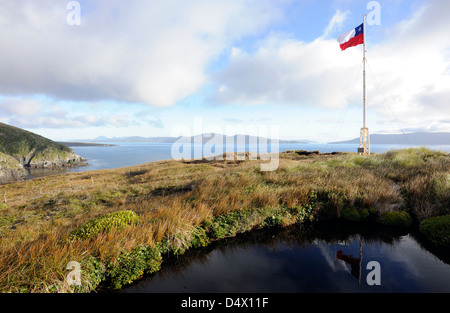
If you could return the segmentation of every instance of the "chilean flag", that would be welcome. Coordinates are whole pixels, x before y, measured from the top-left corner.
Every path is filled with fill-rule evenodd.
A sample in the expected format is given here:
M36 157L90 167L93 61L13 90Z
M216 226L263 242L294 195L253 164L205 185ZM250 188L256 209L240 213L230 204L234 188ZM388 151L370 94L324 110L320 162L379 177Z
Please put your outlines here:
M337 40L339 43L342 51L350 47L356 46L364 43L364 27L362 23L361 25L352 30L345 33L339 36Z

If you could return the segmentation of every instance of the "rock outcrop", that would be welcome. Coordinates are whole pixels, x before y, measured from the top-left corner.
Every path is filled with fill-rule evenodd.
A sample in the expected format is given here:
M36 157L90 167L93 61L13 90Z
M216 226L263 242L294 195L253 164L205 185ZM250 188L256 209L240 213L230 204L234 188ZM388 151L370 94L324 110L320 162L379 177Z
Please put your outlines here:
M28 131L15 127L0 123L0 184L22 179L26 174L28 169L38 169L70 167L85 165L86 159L76 154L71 148L48 139Z
M24 179L26 177L27 173L26 169L14 158L8 155L6 155L0 152L0 184L3 184Z

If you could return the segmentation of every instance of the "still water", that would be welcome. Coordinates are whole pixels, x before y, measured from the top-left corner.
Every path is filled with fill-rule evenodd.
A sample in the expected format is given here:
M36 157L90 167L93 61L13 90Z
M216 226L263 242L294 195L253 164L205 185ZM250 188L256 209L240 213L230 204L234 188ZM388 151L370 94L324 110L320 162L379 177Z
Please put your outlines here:
M376 226L344 224L333 221L305 227L294 226L286 229L272 230L259 230L215 243L205 248L189 251L184 255L170 258L164 262L160 271L122 290L125 293L380 293L450 293L450 251L440 250L427 244L417 233L398 232L390 228ZM367 264L375 260L379 265L379 272L373 272L374 268L367 269ZM369 275L369 282L378 277L380 285L369 285L367 281Z
M87 166L57 170L34 170L28 177L28 179L43 176L71 172L81 172L93 170L110 169L138 165L158 161L172 159L172 143L113 143L115 146L107 146L71 147L77 154L87 159ZM355 152L358 146L354 144L287 144L279 143L279 152L290 150L297 150L318 151L322 153L337 152ZM240 151L258 151L258 147L250 145L234 145L232 146L224 147L221 152ZM371 151L375 153L382 153L390 150L406 148L406 146L392 145L380 145L372 144ZM428 146L432 149L450 152L450 146ZM212 149L205 149L207 151L204 156L216 155L220 154ZM269 146L266 152L273 152ZM194 156L193 150L190 155Z

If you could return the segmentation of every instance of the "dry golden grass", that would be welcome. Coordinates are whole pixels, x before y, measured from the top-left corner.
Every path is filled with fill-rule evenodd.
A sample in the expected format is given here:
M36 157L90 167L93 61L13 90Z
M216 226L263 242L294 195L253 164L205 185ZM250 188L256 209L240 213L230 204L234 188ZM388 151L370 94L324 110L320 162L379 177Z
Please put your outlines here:
M243 209L252 209L268 207L283 207L290 208L309 203L313 193L321 204L318 208L338 214L346 206L373 208L380 213L402 209L407 210L419 220L448 211L450 207L450 158L447 154L422 149L375 155L366 158L351 154L301 156L294 153L282 153L278 170L271 172L261 172L259 168L260 161L164 161L126 168L50 176L0 186L0 194L8 200L0 208L0 291L10 291L45 292L52 288L63 292L71 290L64 282L65 267L70 260L80 261L89 256L93 256L104 262L117 257L122 250L130 251L139 244L154 246L165 238L171 238L174 244L182 246L184 242L176 242L196 226L215 216ZM73 242L66 240L70 232L96 217L119 210L131 210L139 214L139 223L120 231L113 230L88 239Z

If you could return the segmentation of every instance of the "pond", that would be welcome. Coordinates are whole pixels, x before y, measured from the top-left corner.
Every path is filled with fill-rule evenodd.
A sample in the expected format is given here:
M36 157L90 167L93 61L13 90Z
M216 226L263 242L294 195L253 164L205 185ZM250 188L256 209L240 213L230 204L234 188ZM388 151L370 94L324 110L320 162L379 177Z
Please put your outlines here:
M124 293L445 293L450 292L450 251L430 245L416 230L406 231L375 225L352 224L332 221L272 230L258 230L216 242L205 248L192 250L179 257L172 256L164 262L160 271L120 291ZM376 262L374 267L367 266L372 260Z

